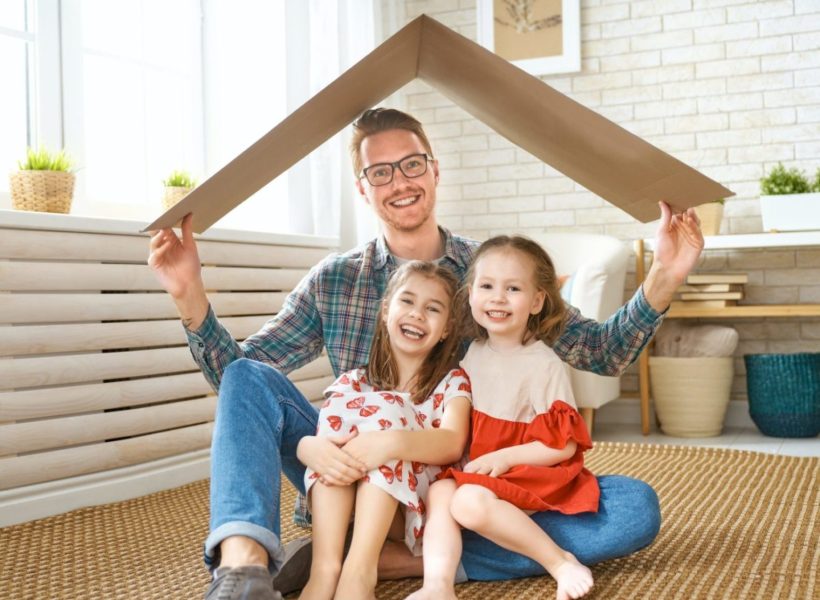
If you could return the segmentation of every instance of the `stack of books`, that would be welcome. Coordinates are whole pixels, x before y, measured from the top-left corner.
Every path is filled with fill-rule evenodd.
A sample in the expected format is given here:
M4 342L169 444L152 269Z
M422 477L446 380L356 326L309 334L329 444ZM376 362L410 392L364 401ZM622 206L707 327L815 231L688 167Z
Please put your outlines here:
M677 291L677 299L672 303L673 307L685 308L700 307L717 308L737 305L738 300L743 299L743 287L748 281L748 274L742 273L713 272L715 273L699 273L691 274L687 277L686 284L679 287Z

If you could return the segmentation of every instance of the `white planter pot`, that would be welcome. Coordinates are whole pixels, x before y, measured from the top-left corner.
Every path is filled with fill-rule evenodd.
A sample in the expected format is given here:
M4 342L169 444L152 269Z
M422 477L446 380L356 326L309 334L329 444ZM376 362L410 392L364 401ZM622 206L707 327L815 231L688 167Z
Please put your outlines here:
M760 196L761 213L764 231L786 231L809 230L820 230L820 193L814 192L812 193L768 196Z

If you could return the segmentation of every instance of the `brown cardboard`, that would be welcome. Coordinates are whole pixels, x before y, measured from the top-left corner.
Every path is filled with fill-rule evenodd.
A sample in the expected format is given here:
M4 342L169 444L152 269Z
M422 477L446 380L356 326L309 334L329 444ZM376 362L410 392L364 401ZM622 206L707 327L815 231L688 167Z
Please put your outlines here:
M360 114L412 80L419 77L501 135L644 223L659 217L658 200L666 200L676 211L734 195L730 190L499 57L424 14L408 24L286 118L282 122L147 227L152 230L175 225L186 213L193 212L193 230L200 233L353 121Z

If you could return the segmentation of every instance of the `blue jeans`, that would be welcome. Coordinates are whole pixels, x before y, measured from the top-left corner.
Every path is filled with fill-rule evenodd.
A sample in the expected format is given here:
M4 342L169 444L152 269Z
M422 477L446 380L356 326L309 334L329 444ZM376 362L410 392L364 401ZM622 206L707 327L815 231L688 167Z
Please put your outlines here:
M281 567L282 551L280 540L280 489L282 471L299 491L304 491L304 467L296 457L296 446L303 436L316 434L318 412L283 374L270 366L246 359L239 359L229 365L223 374L218 400L211 458L211 510L210 533L205 543L205 561L211 569L219 564L218 547L222 540L233 535L249 536L267 549L271 559L270 567L273 573ZM560 547L572 553L583 563L588 565L630 554L650 544L660 529L660 512L657 496L650 486L639 480L615 475L599 477L601 496L598 513L567 515L555 512L536 513L532 516ZM544 569L531 559L504 549L473 532L465 531L462 564L470 580L497 580L545 574Z

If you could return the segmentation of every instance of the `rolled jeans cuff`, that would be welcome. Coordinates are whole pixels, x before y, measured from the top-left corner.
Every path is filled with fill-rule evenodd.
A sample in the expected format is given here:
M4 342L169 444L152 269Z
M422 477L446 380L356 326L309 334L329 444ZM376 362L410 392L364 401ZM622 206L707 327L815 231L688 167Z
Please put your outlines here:
M284 560L284 551L279 537L271 531L253 523L240 521L235 521L222 524L210 533L205 542L204 559L211 573L219 566L219 544L227 538L234 536L244 536L252 539L264 547L269 556L268 567L272 575L276 575L282 567Z

